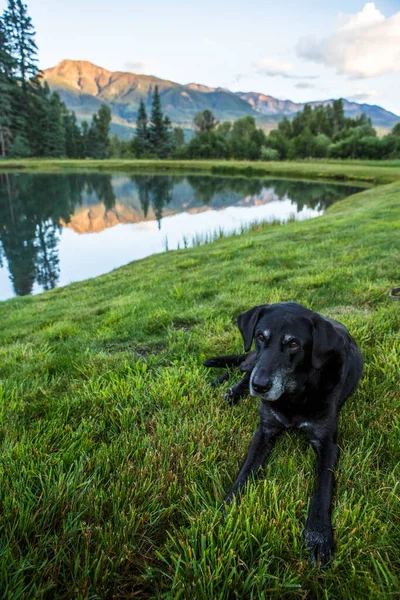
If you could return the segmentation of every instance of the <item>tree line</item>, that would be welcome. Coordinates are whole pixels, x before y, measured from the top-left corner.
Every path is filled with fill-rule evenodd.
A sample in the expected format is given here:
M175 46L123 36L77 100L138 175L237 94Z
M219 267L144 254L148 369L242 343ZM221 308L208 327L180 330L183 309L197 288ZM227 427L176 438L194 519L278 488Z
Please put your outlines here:
M118 158L149 158L198 159L227 158L257 160L262 158L262 151L266 141L265 133L257 127L254 118L249 116L238 119L234 123L226 122L219 123L210 110L205 110L196 114L194 118L195 133L186 144L185 139L185 131L179 127L172 128L169 118L163 114L157 85L154 92L150 121L148 120L144 101L140 102L133 141L121 141L115 135L111 140L111 156Z
M47 83L42 80L40 71L37 65L37 46L35 40L35 31L26 6L21 0L8 0L7 6L0 18L0 157L28 157L105 158L109 156L109 128L111 120L111 111L105 104L93 115L91 123L83 122L79 124L73 111L69 111L56 92L51 92Z
M364 114L353 118L346 117L342 99L336 100L331 105L312 107L307 105L290 120L285 117L279 122L278 127L267 135L261 128L257 128L255 120L252 116L245 116L233 122L218 122L210 110L203 110L194 116L194 134L186 144L184 131L176 126L172 131L169 119L163 115L157 91L157 116L160 134L156 135L154 125L148 126L145 105L141 102L138 114L136 132L133 142L120 142L114 137L111 142L111 154L116 157L135 158L211 159L266 160L287 160L312 158L365 159L391 159L400 158L400 123L394 126L391 132L382 137L378 137L370 119ZM156 121L152 110L152 123Z
M163 112L158 86L151 95L151 111L148 117L145 102L141 100L138 108L135 132L131 141L123 141L116 136L110 137L111 110L104 103L93 116L91 122L79 122L75 114L66 107L56 92L51 92L37 65L37 48L34 28L26 6L21 0L8 0L7 6L0 18L0 157L108 158L230 159L249 160L284 160L312 158L358 158L371 159L400 158L400 123L388 134L379 139L370 119L363 114L355 118L346 117L342 100L335 100L332 105L312 107L308 105L291 120L285 117L279 122L278 127L267 135L257 126L253 116L245 116L233 122L218 122L210 110L200 111L194 118L194 135L186 142L184 130L179 127L172 128L170 120Z
M370 120L364 113L355 118L346 117L342 99L334 101L332 105L312 107L308 105L290 121L286 118L281 120L276 130L271 131L266 140L266 150L264 150L264 158L286 160L301 158L377 159L400 158L400 123L394 126L391 132L380 139Z

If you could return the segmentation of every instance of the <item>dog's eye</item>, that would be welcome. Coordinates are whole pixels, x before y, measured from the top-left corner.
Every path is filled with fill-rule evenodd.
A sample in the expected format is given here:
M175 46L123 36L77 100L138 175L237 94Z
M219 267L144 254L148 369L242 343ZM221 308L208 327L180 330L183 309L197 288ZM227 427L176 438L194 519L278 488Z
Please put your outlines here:
M288 347L291 349L297 349L301 346L300 345L296 340L290 340L292 341L288 342Z
M259 333L256 337L258 341L259 340L261 342L265 342L265 337L264 335L260 333L260 335Z

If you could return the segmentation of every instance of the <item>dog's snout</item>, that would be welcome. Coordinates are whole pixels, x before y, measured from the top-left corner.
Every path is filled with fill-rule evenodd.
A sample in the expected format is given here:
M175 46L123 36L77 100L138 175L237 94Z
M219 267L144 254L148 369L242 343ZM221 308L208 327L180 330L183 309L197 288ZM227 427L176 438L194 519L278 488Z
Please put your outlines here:
M252 386L255 391L260 394L264 394L271 390L273 384L271 379L270 379L260 382L254 381L252 382Z

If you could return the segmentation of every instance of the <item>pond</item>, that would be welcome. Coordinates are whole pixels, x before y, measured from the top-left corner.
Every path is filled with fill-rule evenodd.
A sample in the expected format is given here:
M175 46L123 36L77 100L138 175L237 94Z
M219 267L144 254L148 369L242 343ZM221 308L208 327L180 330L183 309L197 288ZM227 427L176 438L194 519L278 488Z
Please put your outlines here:
M332 203L358 191L359 187L335 183L186 174L109 174L93 172L51 173L0 173L0 299L35 293L102 274L134 260L156 253L203 243L221 235L240 231L256 222L298 220L319 216Z

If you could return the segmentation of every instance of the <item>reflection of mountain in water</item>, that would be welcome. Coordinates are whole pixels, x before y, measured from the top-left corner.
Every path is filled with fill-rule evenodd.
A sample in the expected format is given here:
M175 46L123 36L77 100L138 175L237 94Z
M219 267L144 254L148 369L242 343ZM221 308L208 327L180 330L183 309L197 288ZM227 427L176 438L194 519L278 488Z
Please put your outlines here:
M16 295L30 294L35 283L45 290L56 286L59 278L59 266L58 247L62 227L68 227L79 233L97 232L120 223L136 223L142 221L157 221L160 228L163 216L184 212L195 213L206 210L218 210L231 206L251 206L285 198L291 200L298 211L305 207L323 209L339 199L354 192L354 187L325 183L315 183L294 181L250 179L241 177L218 177L195 175L186 176L139 174L130 176L93 173L39 174L0 173L0 266L7 266Z
M161 229L161 218L183 212L194 214L208 210L220 210L230 206L254 206L289 198L293 203L295 211L300 212L305 206L316 209L325 209L336 200L349 194L354 188L334 184L302 182L291 182L279 180L260 180L241 178L190 176L183 177L175 176L138 175L131 177L121 175L114 176L112 181L114 193L117 199L113 207L107 210L103 204L95 203L94 197L85 195L81 206L77 208L67 223L61 221L62 225L70 228L78 234L95 233L116 225L158 220Z

